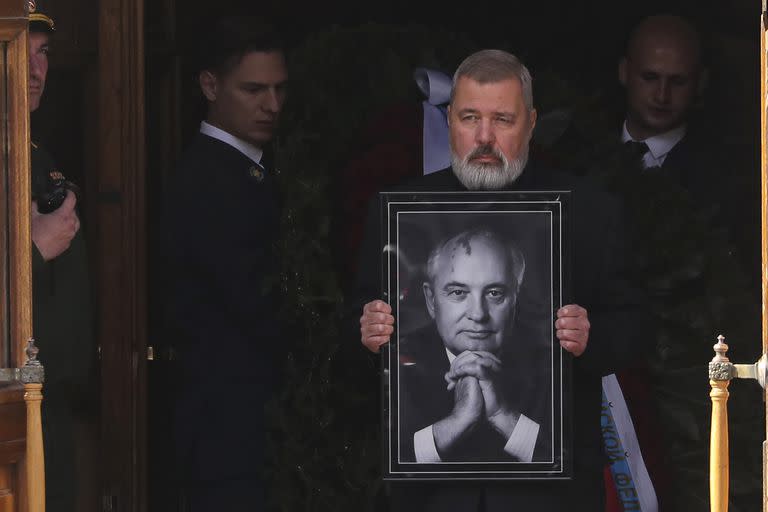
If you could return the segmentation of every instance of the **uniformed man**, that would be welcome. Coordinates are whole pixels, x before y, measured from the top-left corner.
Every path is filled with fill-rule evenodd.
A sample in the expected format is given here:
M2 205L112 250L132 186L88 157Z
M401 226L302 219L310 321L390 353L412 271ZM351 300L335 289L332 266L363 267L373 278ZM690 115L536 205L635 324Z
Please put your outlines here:
M40 349L40 359L46 368L45 397L42 404L44 444L46 463L46 499L48 512L76 510L77 472L75 466L74 428L75 409L80 405L83 391L89 388L86 384L91 366L92 344L91 303L85 246L76 209L77 198L74 187L57 168L48 152L33 141L31 151L33 199L31 214L33 250L33 333ZM45 88L48 66L49 40L55 29L54 22L35 1L29 0L29 98L30 112L39 107Z

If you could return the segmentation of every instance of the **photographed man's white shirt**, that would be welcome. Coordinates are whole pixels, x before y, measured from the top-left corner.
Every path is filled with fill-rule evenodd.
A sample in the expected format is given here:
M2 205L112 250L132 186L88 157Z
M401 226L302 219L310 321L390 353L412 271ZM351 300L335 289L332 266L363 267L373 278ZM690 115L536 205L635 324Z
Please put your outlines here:
M505 452L522 462L531 462L540 427L536 422L521 414L511 434L504 447ZM416 461L420 463L437 463L442 461L437 451L433 433L433 426L429 425L415 433L413 438ZM453 363L456 356L446 349L449 364Z
M645 142L649 149L642 157L644 168L659 167L663 164L669 152L682 140L686 133L687 125L682 125L667 132L641 140L633 139L629 133L625 121L623 125L621 138L622 144L628 141Z
M263 151L259 148L243 140L236 137L231 134L204 121L200 123L200 132L211 137L221 141L231 146L243 154L255 163L259 164L263 155Z

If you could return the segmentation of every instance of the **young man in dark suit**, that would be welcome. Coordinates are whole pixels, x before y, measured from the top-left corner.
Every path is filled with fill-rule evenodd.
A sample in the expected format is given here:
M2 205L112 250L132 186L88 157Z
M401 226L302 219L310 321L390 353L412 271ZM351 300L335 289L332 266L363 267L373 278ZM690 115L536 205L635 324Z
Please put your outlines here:
M170 277L166 325L179 353L179 385L175 426L183 490L191 511L238 510L264 510L265 504L262 468L265 455L264 405L277 390L281 363L275 295L265 291L265 279L274 269L273 243L278 235L279 211L275 172L267 157L286 94L287 72L283 49L275 31L258 21L242 17L222 19L207 36L198 81L207 102L207 115L196 138L183 154L168 195L167 259Z
M602 509L604 498L602 469L603 461L600 422L602 375L612 372L634 356L646 351L649 341L643 337L645 322L641 299L624 279L623 225L619 202L586 182L553 172L527 159L530 137L536 121L530 73L516 57L498 50L485 50L469 56L456 70L448 114L452 166L404 185L410 191L523 190L572 189L575 197L573 297L577 303L568 304L557 311L555 323L556 335L563 349L574 356L573 394L574 404L574 477L573 481L412 483L391 485L392 510L496 512L516 507L526 510L550 511L575 510L594 512ZM391 307L382 300L369 300L378 295L378 234L376 215L370 215L359 268L359 288L362 310L360 321L361 342L369 351L378 352L381 345L389 341L394 323Z

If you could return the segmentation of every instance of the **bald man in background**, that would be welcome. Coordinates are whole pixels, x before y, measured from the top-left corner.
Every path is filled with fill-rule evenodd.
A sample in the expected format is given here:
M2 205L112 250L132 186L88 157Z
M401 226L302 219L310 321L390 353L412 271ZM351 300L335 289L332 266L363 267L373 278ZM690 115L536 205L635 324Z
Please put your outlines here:
M621 59L618 70L619 80L626 89L626 116L622 131L622 142L646 144L641 154L643 168L659 167L668 169L678 166L685 184L694 187L695 175L691 167L691 138L688 132L688 116L706 80L706 73L703 66L701 44L699 36L691 24L678 16L663 15L646 18L636 26L629 39L625 56Z

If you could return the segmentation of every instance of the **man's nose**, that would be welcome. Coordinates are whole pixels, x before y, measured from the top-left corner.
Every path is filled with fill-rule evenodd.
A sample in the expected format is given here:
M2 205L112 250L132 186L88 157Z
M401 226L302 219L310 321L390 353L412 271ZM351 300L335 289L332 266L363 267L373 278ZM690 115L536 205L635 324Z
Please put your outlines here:
M658 103L665 104L669 101L670 95L670 86L669 81L665 79L661 79L658 83L655 92L656 100Z
M41 68L40 64L35 56L30 56L29 61L29 68L30 76L37 78L39 78L41 74Z
M492 124L490 120L481 120L477 127L476 136L476 142L483 145L495 143L495 135Z
M486 322L489 316L487 304L483 297L479 296L469 297L468 314L468 318L473 321L478 322Z
M266 98L262 107L264 111L274 114L278 113L281 107L281 97L279 92L274 88L270 87L267 92Z

